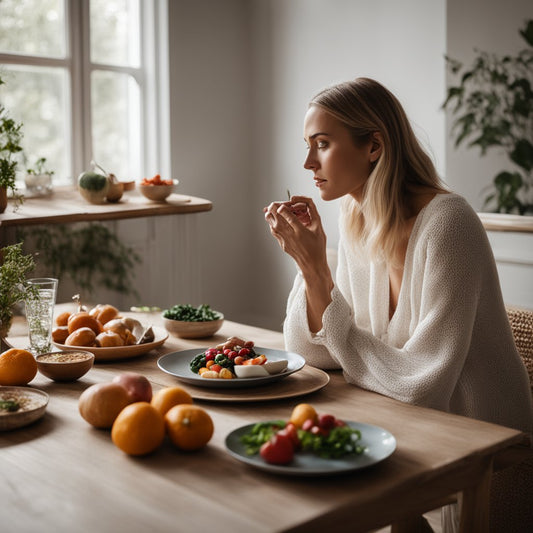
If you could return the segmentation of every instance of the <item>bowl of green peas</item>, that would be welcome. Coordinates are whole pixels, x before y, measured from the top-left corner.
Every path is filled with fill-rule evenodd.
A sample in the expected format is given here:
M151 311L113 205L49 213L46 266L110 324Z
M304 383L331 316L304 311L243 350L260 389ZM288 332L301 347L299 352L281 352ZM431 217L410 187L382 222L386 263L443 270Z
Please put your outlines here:
M221 327L224 321L224 315L218 311L214 310L207 304L203 304L196 307L190 304L177 304L163 311L162 317L166 330L172 335L177 337L191 339L212 337Z

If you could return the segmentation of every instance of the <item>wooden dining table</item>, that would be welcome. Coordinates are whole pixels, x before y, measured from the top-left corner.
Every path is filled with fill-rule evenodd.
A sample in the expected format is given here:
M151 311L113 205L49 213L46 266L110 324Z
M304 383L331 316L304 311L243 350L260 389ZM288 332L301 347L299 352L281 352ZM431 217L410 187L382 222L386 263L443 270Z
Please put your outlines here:
M257 347L284 349L283 334L227 320L213 338L190 340L169 336L160 347L135 357L96 362L92 369L77 382L57 383L39 374L28 384L49 394L49 402L44 417L29 426L0 433L0 529L3 533L44 532L208 532L259 532L372 531L440 506L450 497L462 492L461 532L487 532L489 486L494 464L526 448L529 439L520 431L405 403L347 384L339 370L325 372L305 364L301 370L277 382L250 389L217 389L194 386L158 368L158 358L172 352L210 347L234 335L254 342ZM341 419L379 426L396 437L396 450L385 459L369 467L331 475L282 475L252 467L229 454L225 442L227 434L249 423L288 418L295 404L309 403L320 413L329 413ZM163 387L179 385L189 391L195 404L202 406L213 419L215 431L207 447L195 452L181 452L168 441L151 454L140 457L127 456L111 442L110 431L92 428L78 413L78 400L82 391L92 384L109 381L124 371L141 373L151 381L154 392ZM25 320L16 318L8 340L16 348L28 345ZM163 324L159 313L123 313L160 328ZM71 304L60 304L56 312L72 308Z

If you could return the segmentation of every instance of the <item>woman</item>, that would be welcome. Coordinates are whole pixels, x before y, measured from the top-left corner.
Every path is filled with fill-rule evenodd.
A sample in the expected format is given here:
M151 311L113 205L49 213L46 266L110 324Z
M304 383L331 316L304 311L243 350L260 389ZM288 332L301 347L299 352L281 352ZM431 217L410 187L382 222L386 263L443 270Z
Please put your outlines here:
M326 239L315 204L310 198L295 196L288 202L274 202L264 210L272 234L299 269L288 301L284 332L287 349L304 354L311 365L330 369L341 368L348 382L402 401L451 412L532 432L533 411L529 380L523 363L515 348L500 289L496 267L486 234L477 216L464 199L448 191L438 177L433 164L416 139L402 106L388 90L372 79L360 78L321 91L310 103L304 122L304 135L309 151L303 167L311 171L322 200L342 199L338 261L335 284L326 260Z

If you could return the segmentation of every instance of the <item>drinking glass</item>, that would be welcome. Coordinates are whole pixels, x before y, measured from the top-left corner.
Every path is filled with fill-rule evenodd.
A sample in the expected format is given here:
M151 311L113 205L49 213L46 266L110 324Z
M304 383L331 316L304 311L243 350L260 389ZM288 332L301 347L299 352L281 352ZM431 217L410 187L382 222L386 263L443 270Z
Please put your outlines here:
M51 336L53 325L53 316L56 299L58 280L53 278L33 278L26 281L29 289L25 302L26 316L29 329L29 335L30 343L29 350L35 355L51 351Z

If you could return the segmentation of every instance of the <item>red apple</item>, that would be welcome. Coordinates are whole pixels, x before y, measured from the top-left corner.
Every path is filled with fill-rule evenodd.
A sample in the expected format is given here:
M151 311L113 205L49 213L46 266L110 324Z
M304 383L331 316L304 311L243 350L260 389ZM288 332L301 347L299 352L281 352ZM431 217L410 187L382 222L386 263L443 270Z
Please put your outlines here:
M140 374L131 372L127 372L115 376L112 381L122 386L127 390L132 402L136 402L143 401L150 402L152 398L152 386L146 377Z

